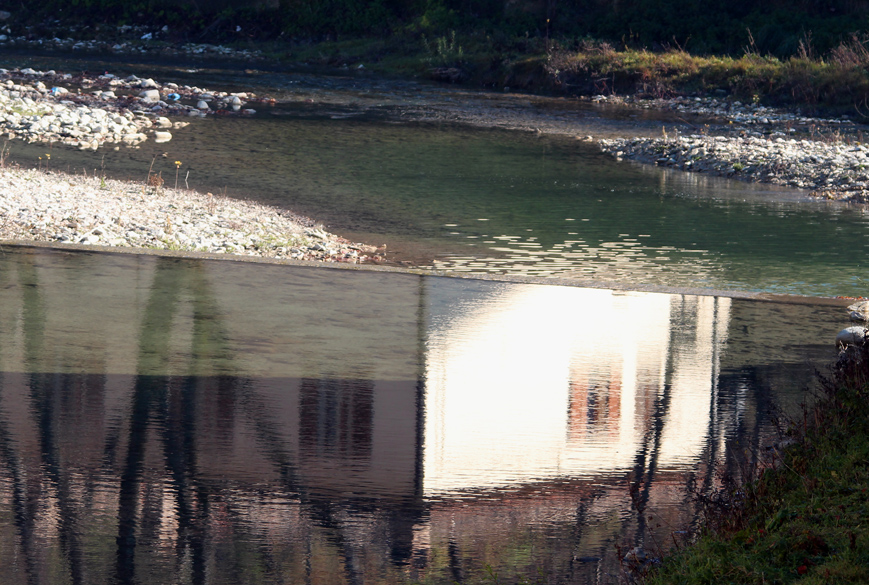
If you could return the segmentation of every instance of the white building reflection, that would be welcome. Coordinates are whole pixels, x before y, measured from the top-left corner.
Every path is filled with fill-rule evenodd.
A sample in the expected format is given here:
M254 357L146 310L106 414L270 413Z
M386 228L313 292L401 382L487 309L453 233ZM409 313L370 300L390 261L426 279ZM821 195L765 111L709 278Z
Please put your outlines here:
M561 477L588 477L630 471L644 445L656 401L667 401L657 448L658 467L672 469L694 464L707 447L719 355L726 340L730 299L527 285L500 285L499 292L448 317L434 313L426 344L426 409L424 483L426 496L500 487Z
M275 581L333 584L380 581L462 581L463 571L524 559L531 568L530 546L556 570L578 576L599 569L573 566L578 557L615 558L613 542L643 537L644 509L667 510L672 524L692 519L686 478L712 481L714 465L748 419L759 420L751 382L739 381L737 393L720 398L722 355L752 351L727 340L735 313L740 337L760 330L765 347L776 332L756 325L770 320L766 310L724 298L623 292L367 272L351 272L158 258L36 252L0 256L0 562L17 582L219 583L225 574L241 582L270 567ZM787 318L810 321L789 307Z

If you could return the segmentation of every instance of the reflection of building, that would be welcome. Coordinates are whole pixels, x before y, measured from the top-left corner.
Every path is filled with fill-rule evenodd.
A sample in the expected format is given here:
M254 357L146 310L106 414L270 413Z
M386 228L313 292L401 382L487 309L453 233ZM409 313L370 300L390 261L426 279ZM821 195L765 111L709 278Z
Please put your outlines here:
M428 495L498 487L551 478L622 473L632 468L652 423L660 423L658 466L691 465L702 453L709 438L709 407L714 395L718 356L726 335L729 300L710 297L688 297L547 286L501 286L502 291L439 327L437 314L428 337L426 390L425 491ZM664 401L667 407L656 413L656 405Z
M543 564L580 575L586 568L565 568L577 558L613 558L612 543L644 534L644 516L630 510L660 508L671 522L685 519L685 472L699 476L740 423L750 397L743 386L735 399L718 397L719 363L733 307L728 299L426 278L415 276L166 259L43 252L0 256L0 562L18 582L44 583L65 574L70 582L174 581L181 573L192 583L239 581L266 573L287 581L316 583L395 582L428 576L445 582L486 563Z

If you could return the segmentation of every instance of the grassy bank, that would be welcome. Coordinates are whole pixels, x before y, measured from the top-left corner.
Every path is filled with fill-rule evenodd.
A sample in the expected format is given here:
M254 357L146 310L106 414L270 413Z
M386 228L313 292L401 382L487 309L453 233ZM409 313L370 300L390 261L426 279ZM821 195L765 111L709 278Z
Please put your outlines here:
M643 576L642 581L647 585L683 584L688 585L715 584L798 583L802 584L869 583L869 441L869 349L864 348L848 354L836 366L830 379L824 383L820 400L793 424L787 435L794 443L779 453L774 466L764 469L757 480L734 490L712 507L707 529L696 544L666 558L662 566Z
M853 36L821 56L805 43L797 54L787 58L762 55L749 47L739 56L695 55L678 48L655 51L627 48L617 50L607 43L586 40L570 42L532 38L514 38L451 32L443 35L395 35L381 39L353 39L339 42L301 43L271 46L271 54L279 60L328 66L359 65L384 73L396 75L411 75L493 89L509 89L577 96L598 94L639 95L654 98L694 95L728 96L743 101L798 109L808 114L846 115L861 119L869 116L869 39Z
M869 40L854 36L824 55L817 55L805 44L800 52L786 59L760 54L749 49L739 57L692 55L682 49L670 49L665 51L629 50L617 51L605 43L586 43L578 50L555 50L545 66L555 84L583 92L641 94L650 97L664 97L689 94L727 94L745 101L762 102L766 104L863 117L869 116L869 76L866 71L869 64Z
M442 0L405 4L393 1L332 0L322 3L265 1L243 8L222 1L169 3L148 1L86 0L72 4L53 0L34 11L22 11L16 2L0 0L0 8L9 8L11 16L1 23L3 33L13 37L94 39L139 44L217 43L243 49L260 49L274 62L288 64L303 63L331 67L359 67L393 75L421 77L478 87L570 95L639 94L644 96L711 95L798 109L808 114L845 115L869 119L869 33L863 23L869 15L869 3L846 18L846 7L820 15L804 8L774 12L782 24L774 35L759 13L725 9L687 17L695 7L678 12L671 3L642 0L628 2L614 15L581 2L511 2L465 3ZM729 23L718 41L699 35L709 33L708 19ZM653 31L667 29L640 15L660 15L672 30L684 28L682 36Z

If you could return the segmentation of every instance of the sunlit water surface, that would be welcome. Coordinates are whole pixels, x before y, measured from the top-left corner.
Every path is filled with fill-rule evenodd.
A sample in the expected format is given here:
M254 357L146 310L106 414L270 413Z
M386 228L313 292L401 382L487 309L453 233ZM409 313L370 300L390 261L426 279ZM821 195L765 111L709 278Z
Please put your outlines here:
M774 292L818 296L865 296L869 221L865 209L807 200L806 193L619 162L599 152L595 144L576 139L591 134L660 135L661 131L692 133L703 126L649 112L596 107L571 100L464 90L416 82L381 80L362 74L317 75L303 72L249 72L180 66L75 61L7 55L0 64L72 70L109 70L219 89L256 91L277 98L275 106L258 105L255 117L214 116L173 132L172 142L88 153L55 147L49 167L92 175L103 169L108 175L143 180L150 168L162 174L167 183L268 202L315 218L339 234L377 245L386 244L390 258L460 273L502 273L650 286ZM47 146L11 143L11 160L36 165ZM179 177L174 161L182 161Z
M155 257L3 248L0 256L0 583L87 583L314 583L319 584L484 582L488 566L504 580L539 579L546 583L615 583L618 550L676 540L697 521L693 490L704 493L720 485L722 473L742 470L775 434L769 419L774 406L793 412L818 367L833 358L832 339L843 323L841 307L451 279L438 277Z

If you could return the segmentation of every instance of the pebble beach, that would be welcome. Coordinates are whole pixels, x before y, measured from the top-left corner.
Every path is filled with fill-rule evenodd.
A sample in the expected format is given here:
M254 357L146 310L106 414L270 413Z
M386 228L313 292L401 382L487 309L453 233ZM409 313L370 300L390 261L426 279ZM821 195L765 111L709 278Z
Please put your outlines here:
M627 159L686 171L699 172L749 181L782 185L809 190L816 197L858 203L869 203L869 147L862 144L832 143L776 137L741 137L690 135L656 138L628 139L608 139L599 141L601 148L619 159Z
M640 100L596 96L596 103L618 102L635 108L668 110L678 114L701 115L718 122L715 128L693 126L689 134L675 126L662 126L660 137L626 137L601 139L597 141L602 150L617 158L753 182L783 185L805 190L819 198L862 204L869 202L869 146L863 144L859 127L848 119L819 119L759 105L713 98L688 98Z
M274 207L195 191L170 189L96 177L88 177L30 169L4 168L0 170L0 240L46 242L236 254L274 258L356 263L381 260L382 256L375 247L352 242L329 233L304 218Z

